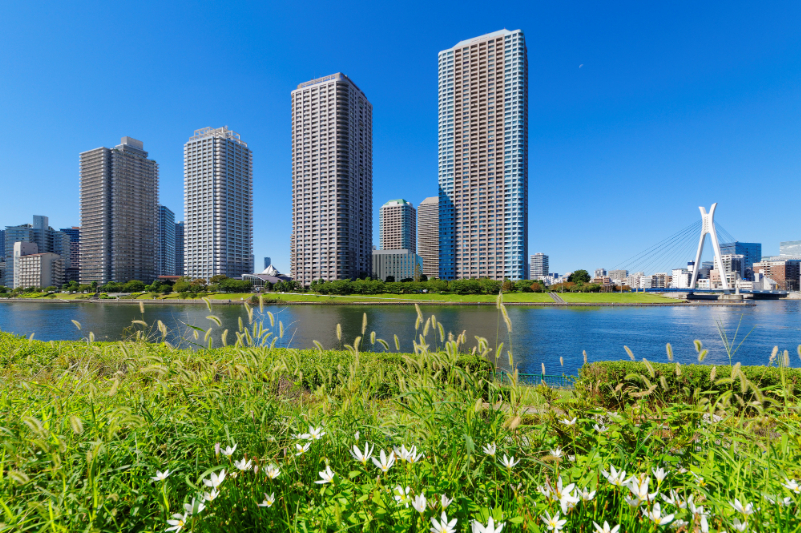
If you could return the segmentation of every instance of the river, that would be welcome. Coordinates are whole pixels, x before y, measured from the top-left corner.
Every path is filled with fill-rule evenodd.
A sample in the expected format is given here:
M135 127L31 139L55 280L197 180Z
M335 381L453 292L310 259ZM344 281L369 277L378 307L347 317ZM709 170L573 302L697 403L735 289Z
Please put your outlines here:
M739 325L737 344L751 332L732 360L747 365L767 364L773 346L789 350L791 366L801 367L797 348L801 343L801 300L761 301L756 306L738 307L708 306L662 307L508 307L513 329L510 336L495 306L421 306L426 318L433 313L446 332L466 332L470 346L476 345L475 336L487 337L491 346L504 341L505 350L512 347L515 363L521 372L539 373L543 362L549 374L574 374L583 362L582 351L586 350L589 361L627 359L624 345L629 347L636 357L658 362L667 362L665 344L671 342L675 360L683 364L698 361L692 340L699 339L709 351L705 364L728 364L729 360L718 330L719 322L731 338ZM211 314L205 306L190 305L146 306L144 317L137 306L92 304L16 303L0 302L0 330L28 336L32 334L39 340L79 340L92 332L97 340L118 340L133 320L143 320L151 325L160 319L170 331L169 340L175 342L179 337L192 339L188 324L205 330L214 326L212 337L218 345L222 329L235 331L240 317L247 323L247 312L240 306L217 306ZM277 345L312 349L314 339L327 348L340 347L336 334L337 323L342 325L343 342L349 343L361 333L363 314L367 315L367 348L371 331L394 347L393 335L398 334L402 351L412 351L416 314L414 306L265 306L265 312L272 312L284 328L284 336ZM220 328L206 317L216 315L223 322ZM509 363L506 354L499 360L504 366ZM72 323L73 319L81 324L81 331ZM228 337L229 343L235 338L232 332ZM259 311L256 307L254 317L258 320Z

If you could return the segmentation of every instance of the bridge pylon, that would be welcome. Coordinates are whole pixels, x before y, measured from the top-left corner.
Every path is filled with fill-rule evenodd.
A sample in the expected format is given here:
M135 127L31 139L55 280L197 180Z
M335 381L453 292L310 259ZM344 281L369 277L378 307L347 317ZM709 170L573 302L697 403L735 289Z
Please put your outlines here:
M699 208L702 218L702 227L690 285L691 290L695 290L700 266L700 262L705 242L706 234L710 235L717 270L721 276L722 288L727 294L730 289L723 266L721 252L714 222L714 214L718 203L713 203L708 213L702 205Z

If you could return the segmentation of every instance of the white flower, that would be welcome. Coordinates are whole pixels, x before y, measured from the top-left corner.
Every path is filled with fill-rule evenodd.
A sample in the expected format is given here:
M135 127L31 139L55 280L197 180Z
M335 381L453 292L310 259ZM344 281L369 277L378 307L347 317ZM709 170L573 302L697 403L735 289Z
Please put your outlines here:
M215 489L219 487L224 480L226 476L225 470L221 470L219 474L211 473L208 479L203 480L205 486Z
M669 514L664 516L661 513L660 503L656 502L658 503L654 503L651 510L644 509L644 513L646 517L653 521L657 525L667 525L673 520L674 516L673 514Z
M452 502L453 500L452 498L448 498L446 494L442 494L440 500L441 505L443 510L447 508Z
M350 452L351 456L357 461L361 463L365 466L371 457L374 448L370 447L369 443L366 443L364 451L363 453L355 444Z
M596 431L601 434L607 431L608 431L609 428L602 424L600 425L596 424L593 426Z
M575 462L576 458L576 456L574 455L568 455L567 457L570 462Z
M562 511L565 515L576 506L580 499L572 494L573 493L564 492L560 498L560 504Z
M618 487L622 487L625 483L626 473L624 470L617 471L613 465L610 465L611 472L602 471L602 474L608 481L611 484Z
M171 526L166 529L166 531L171 531L178 532L185 526L186 520L186 515L177 514L173 514L173 520L167 520L167 524Z
M789 480L791 479L786 479L786 483L783 483L782 486L796 494L801 494L801 486L795 479Z
M220 452L221 454L220 444L221 443L217 442L214 447L215 452L215 456L219 456Z
M410 499L409 495L410 487L402 488L404 487L400 486L396 486L393 492L394 494L394 498L398 504L405 504L405 507L408 508Z
M504 527L505 523L502 522L498 524L496 529L493 517L490 517L486 526L484 526L477 521L473 519L471 533L501 533Z
M638 478L633 477L628 481L627 485L634 497L642 501L652 501L658 493L649 493L648 490L650 478L646 476Z
M602 527L593 521L596 533L618 533L621 526L619 525L610 528L609 524L605 521Z
M495 457L496 451L496 446L493 442L492 444L484 445L482 448L482 450L486 455Z
M274 493L268 495L264 492L265 499L262 503L258 504L257 503L258 507L270 507L274 504L275 500L275 496Z
M447 518L446 513L443 511L441 515L441 520L439 521L432 517L431 522L433 527L429 528L431 533L455 533L455 527L458 520L455 518L449 522Z
M671 530L672 529L679 529L683 527L690 525L687 521L679 519L675 519L670 525Z
M324 471L319 472L320 479L314 482L318 484L323 484L332 483L335 475L335 473L331 470L329 464Z
M420 513L424 513L426 510L426 504L427 502L424 493L415 497L412 502L412 507Z
M239 461L234 461L234 466L241 471L246 471L250 470L252 466L252 462L251 460L245 461L245 459L243 459Z
M358 442L360 438L360 433L358 430L354 435L355 440L358 444Z
M222 454L228 457L230 457L235 451L237 447L237 443L236 445L235 443L233 447L229 446L222 450L221 451Z
M189 516L199 514L205 508L205 504L202 503L203 499L198 503L194 497L190 503L184 503L184 508L186 516Z
M664 470L664 469L660 467L661 468L652 469L652 472L657 480L659 484L661 484L667 476L668 472Z
M753 508L753 504L749 503L744 505L736 498L735 501L730 503L734 510L743 514L747 516L753 514L754 510Z
M546 511L541 518L545 524L547 529L550 531L558 532L563 528L567 521L568 520L559 520L560 515L557 511L553 517Z
M163 481L170 475L170 471L168 470L167 470L163 472L157 470L156 475L157 476L150 478L154 481Z
M662 499L667 503L676 507L683 509L687 508L687 501L682 499L680 495L674 490L671 490L669 497L664 494L661 495ZM691 495L690 500L693 499Z
M211 492L205 492L204 495L204 500L210 502L214 501L214 500L219 496L220 492L213 488Z
M311 440L311 435L307 433L302 433L300 434L294 434L293 433L292 438L298 440Z
M550 455L551 455L557 458L561 458L563 454L563 450L559 447L555 447L557 448L555 449L550 450Z
M513 456L512 457L508 457L504 454L502 461L503 465L510 470L520 462L520 460L515 460Z
M280 474L280 469L275 465L274 464L270 464L265 470L266 475L271 479L276 479Z
M397 458L403 461L405 461L413 464L419 461L423 456L422 452L418 454L416 446L412 446L407 450L403 444L400 449L396 448L394 450Z
M775 505L778 500L778 503L784 506L788 506L792 505L793 501L793 499L789 496L782 499L780 496L775 499L769 496L765 495L765 497L770 503Z
M591 491L590 493L587 489L583 489L579 494L580 498L584 501L592 501L596 493L596 491Z
M380 450L380 461L373 456L372 460L376 467L380 469L383 473L387 473L392 466L394 465L395 461L395 456L394 452L390 452L389 456L387 456L384 450Z
M733 521L732 525L736 531L744 532L746 530L747 526L747 522L743 521L742 523L739 519L735 518Z
M311 425L309 428L309 440L318 440L322 438L326 433L324 432L322 427L313 428Z
M572 420L564 419L560 420L560 423L569 427L575 425L577 421L578 420L575 416Z
M625 502L633 509L637 508L641 505L642 501L635 497L633 497L626 495L624 498Z
M295 455L299 456L303 454L308 451L311 445L311 441L306 443L301 445L302 444L295 444L296 449L297 451Z

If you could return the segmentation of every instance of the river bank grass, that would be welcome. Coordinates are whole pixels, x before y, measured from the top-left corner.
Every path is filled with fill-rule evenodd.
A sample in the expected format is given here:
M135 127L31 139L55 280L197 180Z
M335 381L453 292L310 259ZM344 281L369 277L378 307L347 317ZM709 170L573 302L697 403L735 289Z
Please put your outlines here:
M492 377L497 353L513 367L512 350L466 334L445 332L435 316L417 312L415 354L396 353L395 339L376 339L365 317L360 338L341 340L339 349L294 350L273 348L285 327L270 314L245 306L237 332L219 331L219 320L210 313L208 331L193 329L184 342L204 345L211 337L228 338L226 348L188 350L162 342L169 334L163 324L134 321L130 341L97 344L89 332L84 342L42 342L0 333L0 530L27 531L316 531L494 531L546 531L589 532L620 526L619 532L690 531L798 531L801 468L801 409L796 390L783 380L769 392L733 367L710 394L701 389L680 395L685 401L667 402L673 382L659 381L649 363L643 361L618 384L589 371L572 392L521 386L513 373L502 387ZM610 407L601 391L626 399ZM513 327L501 304L498 311L509 330ZM777 354L783 369L789 353Z

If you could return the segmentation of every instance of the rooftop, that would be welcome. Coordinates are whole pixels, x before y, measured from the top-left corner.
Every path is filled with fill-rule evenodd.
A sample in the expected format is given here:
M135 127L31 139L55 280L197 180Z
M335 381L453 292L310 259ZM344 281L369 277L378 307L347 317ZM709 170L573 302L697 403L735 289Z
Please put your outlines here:
M412 204L404 199L398 199L394 200L391 200L385 203L382 207L392 206L399 205L407 205L412 206Z

